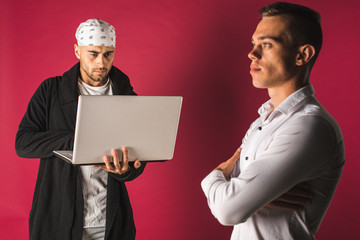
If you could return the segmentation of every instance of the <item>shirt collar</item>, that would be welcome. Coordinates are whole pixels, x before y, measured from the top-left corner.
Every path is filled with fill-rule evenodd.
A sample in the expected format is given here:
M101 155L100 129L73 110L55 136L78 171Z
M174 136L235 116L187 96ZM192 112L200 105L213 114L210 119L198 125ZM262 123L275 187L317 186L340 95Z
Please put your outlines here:
M313 96L315 92L312 86L313 85L307 85L288 96L275 110L271 99L266 102L260 107L258 111L259 115L265 117L269 115L270 114L269 118L271 118L278 112L282 113L286 115L293 112L293 111L297 109L298 106L301 106L302 101L309 97Z

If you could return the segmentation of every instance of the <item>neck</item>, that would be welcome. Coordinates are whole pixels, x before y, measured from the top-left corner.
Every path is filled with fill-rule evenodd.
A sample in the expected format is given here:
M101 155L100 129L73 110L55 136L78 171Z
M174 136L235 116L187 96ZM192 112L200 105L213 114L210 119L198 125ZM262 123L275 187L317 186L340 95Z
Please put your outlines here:
M299 89L305 86L305 85L309 85L307 81L288 81L280 86L269 88L268 89L268 93L271 99L274 106L274 109L282 103L286 98Z

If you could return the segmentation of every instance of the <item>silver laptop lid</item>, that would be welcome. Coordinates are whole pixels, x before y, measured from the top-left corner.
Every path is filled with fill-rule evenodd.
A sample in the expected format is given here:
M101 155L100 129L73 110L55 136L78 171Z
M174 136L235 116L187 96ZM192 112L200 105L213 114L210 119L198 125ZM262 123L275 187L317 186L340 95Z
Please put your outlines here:
M73 164L90 164L103 163L103 155L111 155L111 149L121 149L122 146L127 146L129 153L129 161L133 161L138 158L141 161L149 161L168 160L173 158L174 151L182 103L182 97L166 96L96 96L80 95L79 98L74 143L73 160Z

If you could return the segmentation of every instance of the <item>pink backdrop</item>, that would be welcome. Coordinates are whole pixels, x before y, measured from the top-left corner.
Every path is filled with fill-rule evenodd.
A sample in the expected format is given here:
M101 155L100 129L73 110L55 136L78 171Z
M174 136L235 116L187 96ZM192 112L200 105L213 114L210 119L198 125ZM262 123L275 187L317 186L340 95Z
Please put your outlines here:
M0 92L2 165L0 176L0 239L26 239L28 228L27 222L39 163L39 159L23 159L16 156L14 149L15 136L19 122L25 112L28 101L39 84L50 76L60 75L77 62L73 52L74 34L79 23L90 18L102 18L115 26L117 31L117 54L114 64L128 74L137 93L143 95L180 95L184 97L183 108L174 159L165 163L149 164L142 176L135 181L127 184L134 211L139 240L166 239L178 240L189 239L228 239L232 228L222 226L212 217L200 187L201 179L220 162L227 159L240 144L242 137L250 123L257 117L257 108L268 98L266 91L254 89L251 83L247 54L251 47L250 38L259 20L257 10L269 1L237 0L210 0L96 1L92 0L80 1L34 1L2 0L0 4L1 10ZM316 96L338 121L344 133L347 160L342 179L329 210L317 235L317 239L359 239L358 220L360 196L358 175L360 163L356 162L360 154L358 125L360 96L360 81L358 72L359 36L358 0L333 1L329 0L299 0L294 2L307 5L321 12L323 20L324 42L323 48L312 75L312 83L317 91Z

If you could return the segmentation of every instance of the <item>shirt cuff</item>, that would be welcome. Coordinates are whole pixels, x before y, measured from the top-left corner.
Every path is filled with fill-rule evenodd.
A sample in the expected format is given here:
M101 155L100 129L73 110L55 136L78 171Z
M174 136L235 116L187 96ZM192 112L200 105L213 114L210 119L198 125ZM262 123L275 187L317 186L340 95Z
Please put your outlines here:
M210 173L202 180L201 185L203 191L206 196L207 198L209 193L209 192L212 185L216 182L222 181L225 182L227 181L221 170L215 170Z

